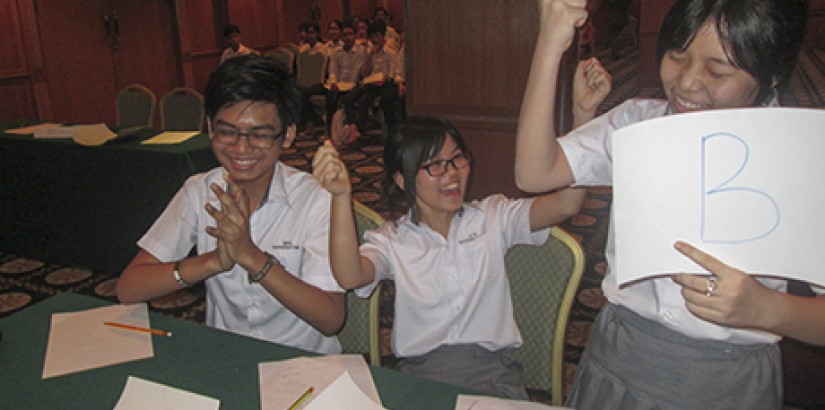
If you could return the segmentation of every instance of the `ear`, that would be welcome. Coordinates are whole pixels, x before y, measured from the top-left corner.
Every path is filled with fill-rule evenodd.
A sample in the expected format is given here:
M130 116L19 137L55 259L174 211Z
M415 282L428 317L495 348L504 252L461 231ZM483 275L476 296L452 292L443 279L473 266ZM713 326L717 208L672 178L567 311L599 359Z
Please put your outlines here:
M213 133L212 126L213 128L213 124L210 117L205 117L207 128L207 135L211 137Z
M282 146L282 148L287 148L291 145L295 138L297 134L297 125L295 124L291 124L293 125L288 126L285 134Z
M400 172L396 172L393 177L394 177L395 183L399 186L401 190L405 190L404 180L403 176Z

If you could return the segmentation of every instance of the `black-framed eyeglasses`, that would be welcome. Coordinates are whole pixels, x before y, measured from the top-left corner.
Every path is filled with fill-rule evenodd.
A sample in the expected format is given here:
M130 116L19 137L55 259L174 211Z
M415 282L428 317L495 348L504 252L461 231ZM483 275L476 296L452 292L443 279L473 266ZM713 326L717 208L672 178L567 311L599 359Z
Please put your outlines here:
M279 133L275 133L267 127L264 129L256 129L246 132L242 132L235 126L231 124L220 121L214 127L213 137L220 143L228 145L235 145L241 136L245 136L249 145L255 148L266 149L270 148L274 145L275 141L283 137L286 132L286 128Z
M445 160L439 159L420 166L420 169L424 169L431 177L441 176L447 173L448 169L448 165L452 165L457 170L465 168L469 166L471 162L471 156L467 153L461 152L449 159Z

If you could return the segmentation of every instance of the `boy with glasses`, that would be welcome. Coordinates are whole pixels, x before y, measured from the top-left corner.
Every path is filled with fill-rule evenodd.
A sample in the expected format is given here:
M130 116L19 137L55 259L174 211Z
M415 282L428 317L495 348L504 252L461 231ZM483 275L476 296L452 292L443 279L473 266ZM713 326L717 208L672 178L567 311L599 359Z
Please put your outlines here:
M273 61L261 56L240 56L224 62L210 77L205 93L205 109L213 152L222 166L189 178L148 232L138 241L139 251L117 283L117 296L125 303L144 301L166 295L201 281L207 285L206 324L218 328L319 353L338 353L342 349L335 336L345 320L345 296L330 272L327 250L328 242L330 195L310 175L279 162L280 150L289 146L295 137L301 94L287 73ZM197 256L187 257L194 245Z

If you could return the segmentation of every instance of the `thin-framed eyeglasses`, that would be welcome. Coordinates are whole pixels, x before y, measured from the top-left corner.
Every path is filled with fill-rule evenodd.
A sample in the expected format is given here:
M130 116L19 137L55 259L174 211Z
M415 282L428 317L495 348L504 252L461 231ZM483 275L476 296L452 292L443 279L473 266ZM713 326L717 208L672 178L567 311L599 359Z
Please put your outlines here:
M446 160L438 159L423 165L419 167L427 172L428 176L435 177L442 176L448 172L448 166L451 165L457 170L465 168L469 166L472 160L471 156L467 153L461 152L451 158Z
M222 144L231 145L235 145L241 136L245 136L249 145L255 148L266 149L270 148L274 145L275 141L283 137L286 132L286 128L279 133L274 133L271 126L265 126L264 129L256 129L254 128L250 131L242 132L234 125L219 120L215 125L212 137Z

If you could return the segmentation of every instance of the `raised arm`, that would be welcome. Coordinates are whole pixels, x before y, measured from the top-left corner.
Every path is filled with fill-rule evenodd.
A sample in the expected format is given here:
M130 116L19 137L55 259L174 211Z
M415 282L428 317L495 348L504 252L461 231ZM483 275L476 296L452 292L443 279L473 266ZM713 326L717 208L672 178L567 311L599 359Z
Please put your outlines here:
M583 24L587 17L586 0L540 0L540 24L539 33L521 109L517 133L515 171L516 183L519 188L529 192L542 192L570 185L573 181L573 176L566 159L556 140L554 115L559 67L563 54L572 44L575 28Z
M682 293L688 309L695 315L705 320L722 325L737 328L761 329L776 334L793 338L806 343L825 346L825 295L812 298L792 295L766 287L746 273L725 264L713 257L684 242L677 242L675 246L677 250L714 275L712 286L709 277L682 273L676 275L673 280L682 286Z
M370 260L360 255L358 248L358 235L353 216L350 181L346 167L330 141L325 141L324 145L320 147L313 160L313 174L320 184L332 194L330 219L329 244L329 253L331 268L336 279L341 286L346 289L353 289L361 287L372 282L375 276L374 266Z

